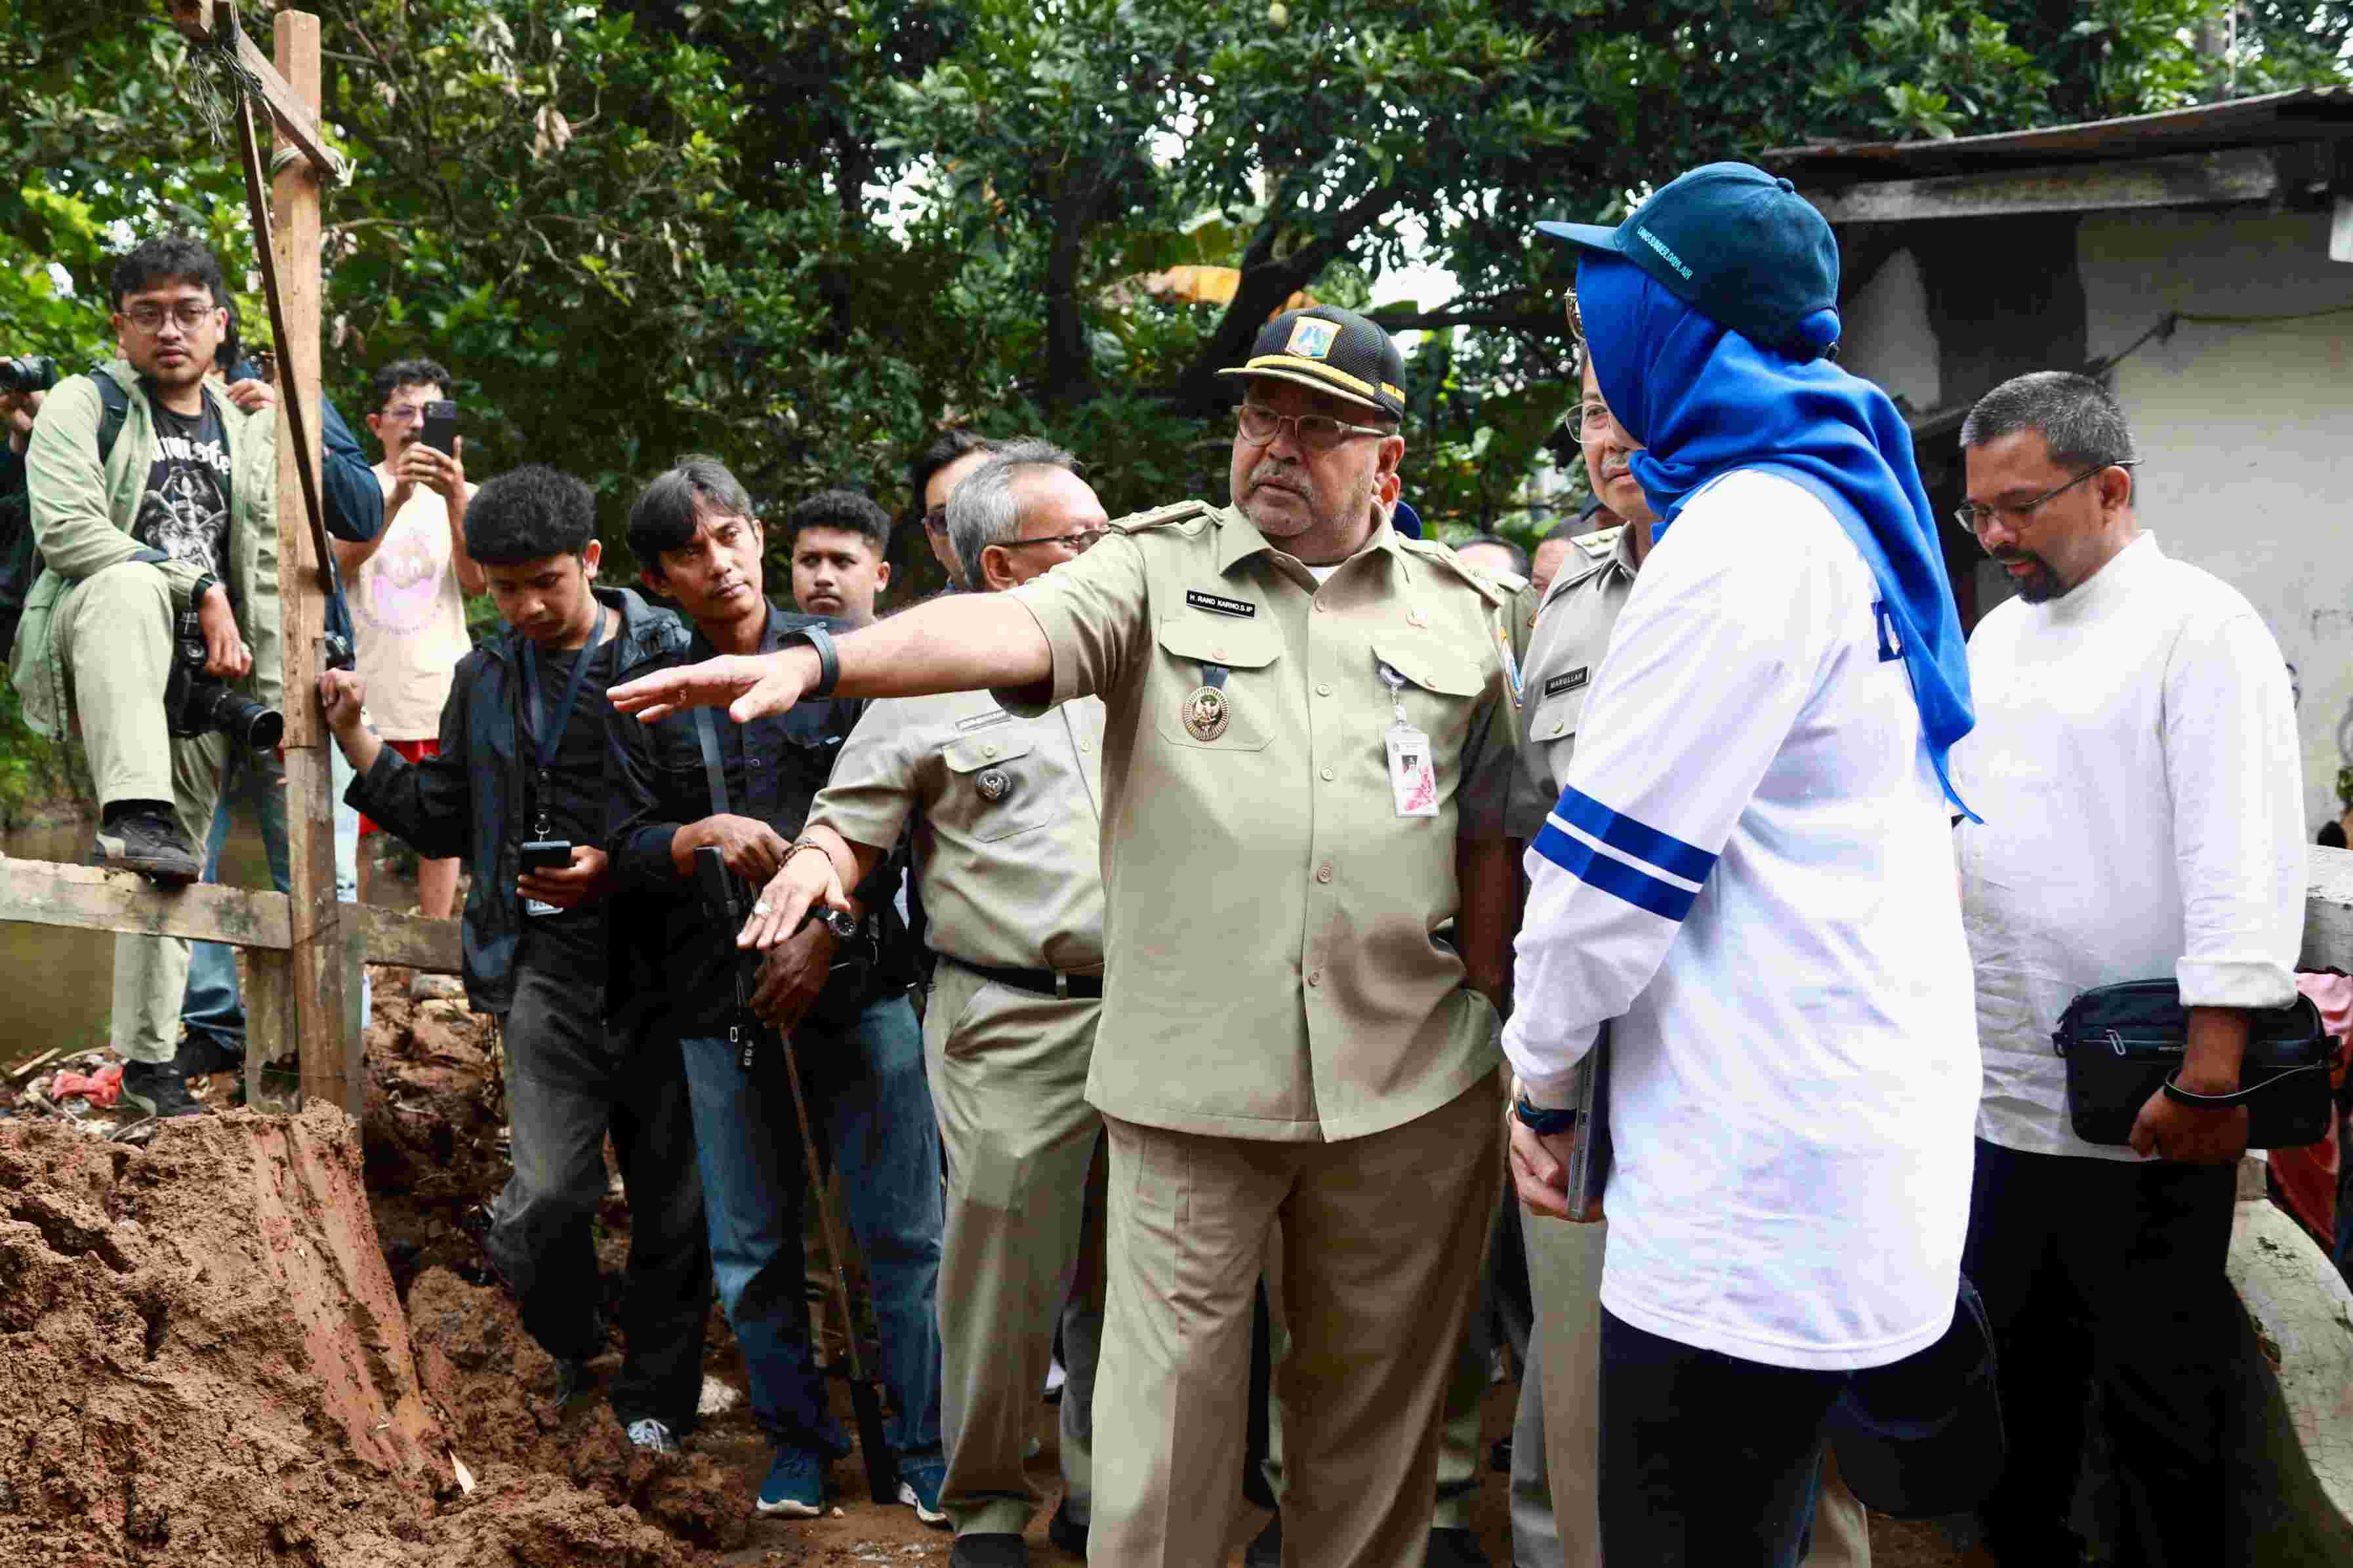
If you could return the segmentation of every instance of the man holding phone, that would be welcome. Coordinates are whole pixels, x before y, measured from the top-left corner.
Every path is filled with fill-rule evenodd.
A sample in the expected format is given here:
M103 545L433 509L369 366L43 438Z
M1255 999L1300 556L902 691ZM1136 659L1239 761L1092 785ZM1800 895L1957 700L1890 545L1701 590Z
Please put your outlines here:
M466 548L464 522L473 488L466 479L448 369L429 359L404 359L384 366L375 378L367 424L384 448L375 474L384 492L385 527L370 541L335 543L341 573L351 587L357 662L369 699L368 719L376 733L410 763L420 762L438 750L438 726L459 661L470 650L463 599L485 591L484 573ZM445 920L453 914L459 861L448 858L422 860L417 870L420 913ZM429 991L445 977L419 975L419 988ZM357 829L363 837L379 830L364 816Z
M685 627L628 590L597 589L593 493L577 479L530 465L486 483L466 511L466 542L511 632L459 660L438 724L438 752L413 764L362 721L369 687L358 672L329 671L319 681L327 723L358 777L345 798L427 857L469 857L475 872L463 919L464 987L473 1008L501 1016L513 1169L480 1239L487 1258L518 1300L523 1325L557 1361L559 1400L586 1385L588 1362L606 1349L592 1227L607 1186L602 1150L608 1131L618 1153L633 1223L622 1319L627 1357L610 1392L615 1414L636 1446L670 1454L696 1418L710 1278L692 1130L677 1047L656 1050L606 1025L606 982L612 966L603 827L610 788L607 687L615 672L687 644Z

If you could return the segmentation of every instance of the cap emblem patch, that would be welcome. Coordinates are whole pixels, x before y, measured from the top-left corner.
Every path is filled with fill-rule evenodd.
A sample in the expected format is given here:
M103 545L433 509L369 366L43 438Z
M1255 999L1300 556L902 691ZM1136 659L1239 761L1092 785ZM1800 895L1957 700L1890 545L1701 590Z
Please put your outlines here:
M1303 318L1294 322L1285 352L1295 356L1320 361L1328 357L1340 329L1340 323L1318 318Z

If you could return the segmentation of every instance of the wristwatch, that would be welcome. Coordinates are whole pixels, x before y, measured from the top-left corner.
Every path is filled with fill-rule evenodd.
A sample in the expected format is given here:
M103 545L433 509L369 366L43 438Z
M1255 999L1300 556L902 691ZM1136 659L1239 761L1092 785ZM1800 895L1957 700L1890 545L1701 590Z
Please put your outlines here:
M1523 1093L1515 1102L1514 1113L1520 1121L1540 1136L1550 1136L1574 1131L1580 1114L1575 1108L1548 1109L1537 1107Z
M819 660L819 677L817 684L803 693L804 698L824 699L832 695L839 674L839 659L834 640L828 632L821 626L810 626L791 628L783 633L780 642L780 648L792 647L795 643L804 643L815 651Z
M210 573L199 577L191 591L189 605L192 609L200 609L205 596L213 586L217 585L219 580Z

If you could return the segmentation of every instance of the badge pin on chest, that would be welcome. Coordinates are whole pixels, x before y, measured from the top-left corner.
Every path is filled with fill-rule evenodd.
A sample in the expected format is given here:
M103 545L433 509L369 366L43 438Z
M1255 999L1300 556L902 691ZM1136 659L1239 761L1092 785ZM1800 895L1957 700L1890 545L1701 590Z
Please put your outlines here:
M1003 770L992 767L977 774L976 784L978 792L985 800L994 803L1004 798L1011 789L1011 779Z
M1181 717L1188 733L1198 741L1211 742L1220 737L1229 726L1230 715L1229 706L1222 692L1215 688L1206 685L1198 689L1184 701Z

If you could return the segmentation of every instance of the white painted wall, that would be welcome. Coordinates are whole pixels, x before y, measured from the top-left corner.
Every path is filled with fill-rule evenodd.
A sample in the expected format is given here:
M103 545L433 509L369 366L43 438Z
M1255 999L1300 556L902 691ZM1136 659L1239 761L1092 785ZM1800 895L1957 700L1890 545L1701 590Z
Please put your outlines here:
M1924 413L1942 406L1938 342L1929 321L1925 284L1915 254L1907 248L1888 258L1841 314L1841 364L1854 374L1875 383L1891 395L1904 399L1913 411Z
M2234 324L2184 322L2168 342L2149 342L2118 365L2114 384L2132 423L2143 460L2137 473L2140 520L2170 555L2203 566L2241 590L2265 619L2301 680L2299 721L2309 826L2336 816L2335 774L2353 759L2353 310L2307 321ZM2327 259L2328 216L2240 213L2139 212L2087 216L2079 227L2078 257L2086 295L2088 350L2095 358L2121 352L2168 311L2242 317L2286 315L2353 306L2353 267Z

